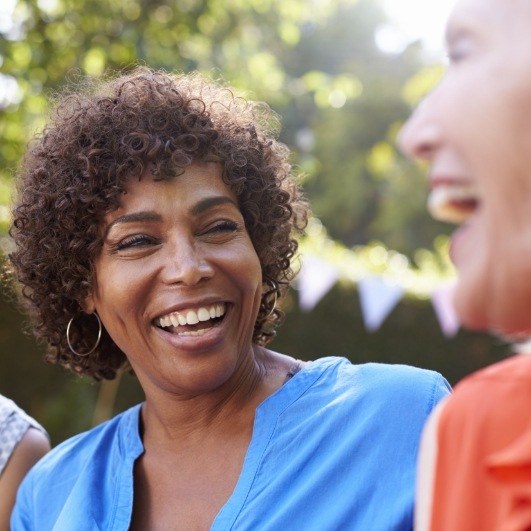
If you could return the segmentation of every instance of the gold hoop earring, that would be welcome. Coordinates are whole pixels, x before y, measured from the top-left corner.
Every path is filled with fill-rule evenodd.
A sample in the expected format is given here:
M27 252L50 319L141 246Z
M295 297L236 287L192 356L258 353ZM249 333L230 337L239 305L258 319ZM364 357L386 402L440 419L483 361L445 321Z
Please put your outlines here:
M93 348L88 351L89 352L84 353L80 353L75 350L72 345L70 339L70 329L74 319L74 316L69 320L66 331L66 337L67 343L69 348L73 354L79 357L84 357L88 356L94 352L98 346L100 342L102 333L102 324L98 314L94 312L95 313L90 314L95 316L98 322L98 334L96 342Z
M279 293L279 289L278 285L275 281L271 280L266 280L265 283L269 285L271 289L265 292L262 297L264 307L271 306L268 312L263 317L264 320L271 316L275 310L278 298ZM268 298L272 293L274 296L272 303L268 302Z

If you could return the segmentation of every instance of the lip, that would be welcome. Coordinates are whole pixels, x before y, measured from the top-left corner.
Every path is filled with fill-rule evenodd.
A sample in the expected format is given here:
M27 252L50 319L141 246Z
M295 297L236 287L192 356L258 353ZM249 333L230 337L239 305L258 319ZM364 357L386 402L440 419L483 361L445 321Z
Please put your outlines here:
M430 189L436 188L437 186L446 185L473 185L473 180L460 176L448 174L431 172L428 176L428 180Z
M210 329L200 336L186 336L175 334L154 326L155 333L164 341L168 343L173 347L181 351L187 351L193 353L199 353L215 349L225 338L225 331L226 325L230 317L227 315L223 321Z
M152 327L157 335L165 342L170 344L173 348L192 353L199 353L215 349L225 339L227 326L232 317L234 304L223 299L212 297L194 301L190 300L170 307L151 321ZM207 306L224 303L226 308L223 320L205 332L200 336L191 336L175 334L159 327L154 324L156 319L169 313L180 311L184 309L195 309L203 306Z

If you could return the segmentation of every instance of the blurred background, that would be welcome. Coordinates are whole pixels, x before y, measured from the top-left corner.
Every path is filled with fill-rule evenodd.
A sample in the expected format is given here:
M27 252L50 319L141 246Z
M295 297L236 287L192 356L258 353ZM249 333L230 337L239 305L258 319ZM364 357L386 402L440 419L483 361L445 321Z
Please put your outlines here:
M281 140L292 149L294 164L316 215L301 246L301 278L284 303L286 318L271 348L305 359L341 354L356 362L372 361L409 364L440 370L453 384L473 370L509 355L509 348L494 338L460 330L445 308L437 305L454 275L447 256L449 227L433 221L425 212L426 188L424 170L403 159L394 145L396 134L413 107L437 81L443 71L442 29L450 3L404 0L106 0L0 0L0 261L9 251L9 207L15 172L27 139L41 128L53 93L84 75L99 76L144 64L172 71L199 70L209 76L226 81L247 97L267 102L282 118ZM59 367L47 366L41 360L42 350L24 330L28 327L13 298L3 287L0 294L0 392L15 400L48 428L54 444L143 399L134 377L124 374L119 381L99 383L72 376Z

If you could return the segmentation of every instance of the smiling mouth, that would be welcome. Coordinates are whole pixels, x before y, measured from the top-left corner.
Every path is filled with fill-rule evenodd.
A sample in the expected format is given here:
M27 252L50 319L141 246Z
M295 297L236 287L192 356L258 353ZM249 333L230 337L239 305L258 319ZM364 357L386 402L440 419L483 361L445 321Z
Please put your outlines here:
M214 327L223 321L227 310L227 305L224 303L218 303L212 305L190 309L186 309L164 315L154 320L155 326L169 333L186 336L201 336Z
M462 224L468 220L480 206L480 200L476 188L469 182L447 182L434 184L428 199L428 209L433 218L440 221L458 224Z

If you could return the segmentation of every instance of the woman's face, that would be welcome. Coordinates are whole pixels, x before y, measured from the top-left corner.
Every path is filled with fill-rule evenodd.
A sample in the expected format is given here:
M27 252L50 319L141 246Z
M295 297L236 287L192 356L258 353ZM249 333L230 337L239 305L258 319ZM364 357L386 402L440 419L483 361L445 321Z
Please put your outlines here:
M261 296L261 266L244 224L235 195L222 180L220 165L212 163L196 163L186 169L184 174L167 181L155 181L147 174L140 181L131 181L118 209L105 217L102 229L104 236L103 248L95 264L95 287L87 302L87 311L97 311L105 327L115 342L127 356L146 393L153 389L188 395L217 389L229 380L251 353L252 334Z
M455 303L463 324L474 328L494 330L512 335L531 333L531 2L527 0L459 0L447 26L447 41L450 63L443 80L421 104L405 126L399 140L402 148L410 156L428 161L430 188L429 208L437 218L463 224L453 237L451 254L460 274Z

